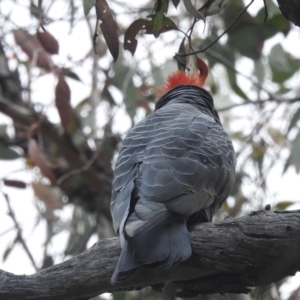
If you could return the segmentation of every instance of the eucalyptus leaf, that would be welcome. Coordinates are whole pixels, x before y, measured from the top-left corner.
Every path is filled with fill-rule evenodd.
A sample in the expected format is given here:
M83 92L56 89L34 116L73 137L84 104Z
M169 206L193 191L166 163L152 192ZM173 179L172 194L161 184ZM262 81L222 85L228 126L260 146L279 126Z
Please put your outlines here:
M83 0L83 7L85 16L87 17L92 7L95 6L95 0Z
M294 128L300 118L300 106L296 111L291 120L287 130L287 134L289 133L292 128Z
M187 11L188 12L192 15L197 19L200 19L205 20L205 19L202 15L195 7L191 2L191 0L183 0L183 2Z
M0 160L13 160L19 158L20 158L20 154L15 150L1 143L0 144Z
M299 172L300 168L300 136L298 133L298 135L294 141L293 144L290 156L288 160L288 164L290 165L294 165L297 171Z
M269 61L272 72L272 78L274 82L281 83L281 84L285 81L294 75L294 73L298 70L300 66L300 62L289 54L290 53L285 52L281 44L275 44L271 50L269 57Z

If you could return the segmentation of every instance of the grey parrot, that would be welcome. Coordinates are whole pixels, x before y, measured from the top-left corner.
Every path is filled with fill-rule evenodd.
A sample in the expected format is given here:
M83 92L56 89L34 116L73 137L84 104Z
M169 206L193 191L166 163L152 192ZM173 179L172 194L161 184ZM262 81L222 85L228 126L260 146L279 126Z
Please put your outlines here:
M179 84L168 91L157 101L154 112L130 130L123 141L115 167L112 195L111 208L114 229L119 234L122 251L116 268L111 280L112 285L124 280L129 276L140 266L147 268L164 269L188 259L192 253L189 230L195 223L211 221L214 213L218 210L229 194L233 186L235 177L235 154L232 143L222 126L211 96L205 89L193 84Z

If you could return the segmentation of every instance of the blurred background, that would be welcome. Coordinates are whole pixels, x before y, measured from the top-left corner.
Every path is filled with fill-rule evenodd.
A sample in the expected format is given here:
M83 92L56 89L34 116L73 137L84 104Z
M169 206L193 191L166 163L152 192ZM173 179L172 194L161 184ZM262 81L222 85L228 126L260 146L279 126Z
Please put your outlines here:
M54 1L0 0L0 129L0 269L17 274L30 274L68 259L92 246L97 240L115 236L111 223L110 208L110 197L114 163L124 135L135 124L153 111L156 99L155 90L163 84L167 76L177 69L177 62L173 58L179 49L185 34L193 24L195 15L191 7L183 3L192 3L199 9L206 1L179 1L177 9L170 0L167 16L180 30L169 30L160 34L157 38L138 27L131 30L131 43L136 39L138 43L134 55L123 48L124 34L133 21L152 15L155 1L108 0L117 24L117 35L121 47L111 46L110 50L115 57L119 48L119 57L115 63L97 21L94 0L58 0ZM224 127L232 139L237 155L237 172L235 189L214 219L221 220L226 216L238 217L271 205L271 210L300 209L299 179L300 153L300 29L283 18L276 1L267 0L268 17L265 23L264 1L255 0L234 26L216 43L198 56L208 64L209 74L205 87L212 93ZM235 0L230 2L225 9L206 18L206 22L199 21L192 27L191 39L194 50L200 49L219 37L250 1ZM295 275L261 291L255 289L248 295L230 295L229 299L300 299L299 276ZM147 287L141 291L100 295L97 299L165 299ZM194 298L211 300L222 296L213 295Z

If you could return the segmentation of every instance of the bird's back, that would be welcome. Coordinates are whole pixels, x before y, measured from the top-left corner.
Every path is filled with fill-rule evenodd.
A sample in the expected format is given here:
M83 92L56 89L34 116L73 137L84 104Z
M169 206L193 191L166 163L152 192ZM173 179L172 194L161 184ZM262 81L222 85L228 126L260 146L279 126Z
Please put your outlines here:
M211 220L213 214L227 197L234 183L234 175L235 157L232 143L211 108L202 105L198 98L207 97L207 92L197 87L185 86L174 89L161 100L155 112L130 130L123 142L115 168L115 176L113 184L112 207L112 213L115 230L119 232L123 249L112 282L116 282L124 279L139 265L157 268L167 268L174 264L187 259L191 254L190 239L186 223Z

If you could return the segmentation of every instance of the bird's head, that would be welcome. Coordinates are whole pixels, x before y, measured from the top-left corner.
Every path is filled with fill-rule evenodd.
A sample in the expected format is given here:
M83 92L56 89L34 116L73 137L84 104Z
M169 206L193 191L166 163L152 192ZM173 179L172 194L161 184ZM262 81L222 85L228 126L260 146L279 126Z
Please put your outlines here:
M195 105L202 110L214 117L217 122L221 124L219 116L214 106L213 99L208 91L202 88L204 84L208 74L208 68L204 61L198 58L197 59L197 66L199 71L195 72L186 72L179 70L169 76L166 81L165 84L156 91L156 95L160 98L156 103L155 110L159 109L171 101L177 98L177 101L185 103L191 103ZM177 87L182 87L180 92L177 91L173 93L171 91ZM197 92L197 101L195 101L195 89L191 88L195 85ZM184 86L188 86L188 88L184 88ZM179 94L181 98L178 98ZM192 95L194 97L189 97Z
M169 91L178 86L183 85L194 85L199 87L203 87L204 84L208 74L208 68L205 62L202 60L198 58L197 60L197 64L199 71L191 72L187 72L180 70L179 70L172 74L168 76L168 77L164 85L157 90L156 93L157 96L160 97L167 93Z

